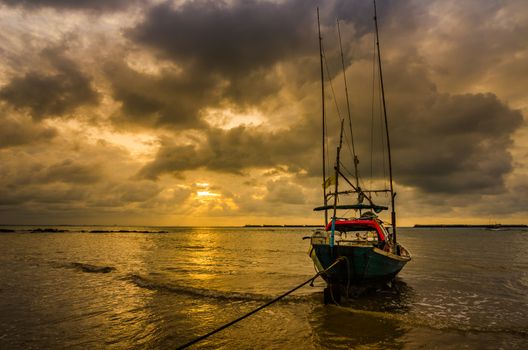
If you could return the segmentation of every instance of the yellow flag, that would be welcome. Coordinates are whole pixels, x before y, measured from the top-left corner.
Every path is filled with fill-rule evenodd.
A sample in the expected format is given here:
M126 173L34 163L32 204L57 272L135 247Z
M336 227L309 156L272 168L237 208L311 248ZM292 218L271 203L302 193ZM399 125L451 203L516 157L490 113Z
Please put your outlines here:
M327 178L322 185L325 189L333 185L335 185L336 181L336 180L335 176L331 176Z

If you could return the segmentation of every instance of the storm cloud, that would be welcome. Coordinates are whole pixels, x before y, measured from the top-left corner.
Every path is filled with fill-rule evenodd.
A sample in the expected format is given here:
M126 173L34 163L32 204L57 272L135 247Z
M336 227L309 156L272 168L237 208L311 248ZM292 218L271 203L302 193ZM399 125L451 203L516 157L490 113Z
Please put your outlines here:
M113 97L118 101L122 102L122 113L115 117L114 123L119 124L125 122L153 127L173 124L181 128L199 128L204 126L200 113L204 106L215 105L219 100L214 88L220 85L218 81L187 73L177 74L168 70L158 77L150 76L133 70L123 65L113 64L106 66L106 72L111 78Z
M37 120L51 116L60 117L69 113L79 106L96 104L98 100L98 95L92 87L90 79L82 73L76 63L61 56L54 48L43 52L44 58L48 60L52 67L52 71L31 71L21 76L15 77L5 86L0 89L0 98L17 108L28 109L32 117Z
M265 100L279 93L283 86L277 64L296 58L302 58L316 49L315 42L304 40L307 26L311 25L314 16L311 6L301 1L280 3L244 1L227 2L207 1L203 2L186 2L177 7L168 2L163 2L149 10L144 20L128 32L128 37L135 43L153 51L156 55L172 61L177 68L166 69L160 77L151 77L119 67L112 67L108 74L113 86L114 98L123 102L123 119L142 124L174 124L184 128L203 128L202 119L204 109L233 105L242 110L262 105Z
M418 104L402 118L401 125L395 134L396 154L396 170L399 180L409 186L415 186L427 192L441 192L455 194L465 194L474 192L485 193L496 193L505 189L505 176L510 173L513 167L513 159L508 150L513 145L512 135L522 124L522 114L517 110L513 110L500 101L492 94L471 94L459 95L437 94L423 104Z
M318 152L318 145L312 141L319 135L314 134L315 128L300 127L295 130L290 129L274 132L264 132L244 126L240 126L227 130L212 128L207 130L203 142L180 145L168 141L163 143L154 161L146 165L139 174L147 178L155 178L164 173L171 173L181 177L186 170L204 169L237 174L243 174L245 170L253 168L271 168L286 164L290 171L296 172L312 164L313 154Z
M35 8L50 8L76 10L95 10L102 11L123 9L135 2L134 0L1 0L0 3L2 3L10 6L25 7L30 9Z
M262 68L268 68L277 62L288 57L305 53L314 48L314 43L305 41L306 29L312 27L314 14L312 5L305 1L293 1L278 3L262 1L243 1L237 0L232 2L216 1L197 1L187 2L175 9L169 2L164 2L150 10L144 22L130 32L130 36L135 40L159 50L176 61L188 65L196 65L200 69L231 78L242 76Z
M57 135L57 131L54 128L36 123L31 120L31 118L20 115L11 109L0 107L0 122L2 126L0 129L0 149L5 148L40 142L44 142L53 138Z
M360 161L360 172L366 184L380 182L387 169L380 128L376 73L372 64L374 44L371 1L146 1L3 1L2 6L3 45L0 60L0 172L2 221L14 218L23 223L55 217L65 221L112 222L123 221L163 224L201 224L214 217L216 223L245 224L246 218L281 223L302 217L311 222L321 221L310 209L321 201L321 108L320 71L315 7L319 4L325 53L326 110L328 119L328 171L332 171L338 133L337 103L342 117L346 110L335 21L340 19L346 72L351 101L355 145ZM395 180L402 208L413 214L400 221L411 224L422 215L433 218L438 213L471 213L473 219L488 221L490 203L509 203L501 211L518 222L526 218L525 201L518 197L526 192L528 146L525 118L528 102L523 90L528 81L527 49L522 44L528 33L528 12L524 1L404 1L377 1ZM351 170L350 137L346 131L342 162Z

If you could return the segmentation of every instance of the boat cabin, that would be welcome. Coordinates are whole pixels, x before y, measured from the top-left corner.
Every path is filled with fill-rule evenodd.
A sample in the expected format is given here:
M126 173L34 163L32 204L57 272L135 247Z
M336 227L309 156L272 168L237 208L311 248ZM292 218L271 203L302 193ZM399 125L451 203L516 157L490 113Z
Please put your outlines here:
M336 219L335 224L334 231L336 235L336 244L343 245L353 244L354 245L372 245L380 247L385 246L386 241L389 234L377 218L360 218L358 219ZM328 232L332 230L332 222L329 222L324 230Z

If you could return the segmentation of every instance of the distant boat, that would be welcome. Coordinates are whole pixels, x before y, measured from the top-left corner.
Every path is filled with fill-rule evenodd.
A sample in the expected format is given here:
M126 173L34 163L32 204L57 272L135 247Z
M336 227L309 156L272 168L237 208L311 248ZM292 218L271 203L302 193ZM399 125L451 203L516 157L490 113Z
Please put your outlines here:
M343 140L343 130L344 118L340 118L339 143L337 147L334 174L327 178L325 157L326 127L324 100L324 80L322 39L320 34L319 11L317 12L319 32L320 55L321 61L323 140L323 205L313 210L325 212L325 229L316 231L310 238L309 255L318 271L323 271L340 258L344 261L322 275L328 285L325 291L325 302L337 301L341 295L352 295L370 288L377 287L390 283L411 258L409 251L397 242L396 229L395 193L393 186L391 155L383 81L375 0L374 2L374 18L378 64L384 122L385 139L387 150L389 173L389 188L365 190L361 188L358 173L358 159L355 153L353 141L352 125L350 121L350 132L352 143L354 173L351 180L345 176L340 157ZM390 224L385 223L376 215L390 207L376 204L372 198L373 193L390 193L391 220ZM355 217L342 218L337 216L337 210L354 210ZM355 204L339 204L341 198L349 198L355 196ZM349 106L342 47L341 54L348 108ZM348 189L342 189L341 180L345 182ZM339 41L341 45L341 39L338 22ZM329 210L332 214L328 220ZM327 192L329 187L334 189Z

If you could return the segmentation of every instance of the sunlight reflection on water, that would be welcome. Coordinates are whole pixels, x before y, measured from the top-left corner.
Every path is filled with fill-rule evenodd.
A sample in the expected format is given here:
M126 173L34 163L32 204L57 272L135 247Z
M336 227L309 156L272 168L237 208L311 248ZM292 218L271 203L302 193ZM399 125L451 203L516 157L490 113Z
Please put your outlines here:
M181 228L162 228L169 233L79 233L91 228L70 228L64 233L30 233L26 231L0 235L0 348L12 349L41 348L157 348L161 349L175 347L247 312L312 276L315 272L307 255L307 242L300 239L311 232L306 229ZM414 348L422 346L490 348L490 344L519 348L528 345L527 310L528 265L526 232L496 232L492 231L401 229L401 241L413 252L413 260L402 271L393 288L346 302L341 306L323 306L321 293L324 283L318 279L313 288L305 287L273 306L199 344L198 348L226 347L236 349L257 347L266 348Z

